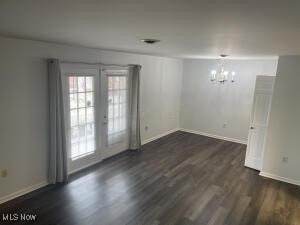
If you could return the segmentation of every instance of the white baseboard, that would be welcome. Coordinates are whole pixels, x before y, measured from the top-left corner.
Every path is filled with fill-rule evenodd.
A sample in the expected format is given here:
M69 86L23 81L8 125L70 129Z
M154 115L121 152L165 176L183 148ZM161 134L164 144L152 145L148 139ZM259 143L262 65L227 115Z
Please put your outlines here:
M170 130L161 134L148 139L142 141L142 145L146 144L160 138L172 133L176 132L176 131L180 130L179 128L175 128L175 129Z
M200 135L214 138L223 140L227 141L234 142L242 144L247 144L247 141L245 140L241 140L227 137L211 134L199 131L192 130L183 128L178 129L185 132L186 132Z
M277 180L288 183L300 186L300 181L298 180L296 180L288 178L283 177L269 173L261 171L259 174L261 176Z
M46 186L48 185L48 182L46 181L44 181L39 183L25 188L11 194L4 196L0 198L0 204L4 203L5 202L9 201L16 198L31 192Z

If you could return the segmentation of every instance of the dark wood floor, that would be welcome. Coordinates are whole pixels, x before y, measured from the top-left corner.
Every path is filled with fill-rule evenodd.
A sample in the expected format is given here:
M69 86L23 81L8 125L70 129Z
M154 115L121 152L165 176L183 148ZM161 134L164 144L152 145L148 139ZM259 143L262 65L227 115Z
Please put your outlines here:
M104 224L115 225L215 225L293 225L300 224L300 187L279 182L259 176L259 172L243 167L246 145L233 143L182 132L177 132L143 146L143 152L126 152L103 162L87 170L72 176L68 185L51 186L34 193L0 206L0 213L22 213L37 214L37 222L27 224L72 225L100 225ZM25 224L21 221L7 224ZM0 217L0 224L5 224Z

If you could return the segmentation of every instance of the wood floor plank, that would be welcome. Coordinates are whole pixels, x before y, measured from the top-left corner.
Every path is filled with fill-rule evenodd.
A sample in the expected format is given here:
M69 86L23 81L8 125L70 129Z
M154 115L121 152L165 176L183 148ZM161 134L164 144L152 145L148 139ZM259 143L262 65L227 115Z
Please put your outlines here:
M211 219L209 221L207 225L220 225L224 224L225 221L229 213L230 212L226 209L222 207L219 207L213 215Z

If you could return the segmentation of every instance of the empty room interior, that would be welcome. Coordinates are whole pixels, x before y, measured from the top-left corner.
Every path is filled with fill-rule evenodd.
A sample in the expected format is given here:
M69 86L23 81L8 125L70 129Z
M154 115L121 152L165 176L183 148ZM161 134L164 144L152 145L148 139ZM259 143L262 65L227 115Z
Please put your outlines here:
M283 1L203 0L84 0L0 0L0 224L79 225L300 225L300 86L300 1L292 0Z

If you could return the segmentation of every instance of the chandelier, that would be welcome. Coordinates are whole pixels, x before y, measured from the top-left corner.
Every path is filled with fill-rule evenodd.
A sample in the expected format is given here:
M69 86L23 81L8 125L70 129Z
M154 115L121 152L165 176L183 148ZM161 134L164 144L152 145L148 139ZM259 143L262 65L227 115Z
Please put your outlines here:
M235 72L233 71L229 71L225 69L225 58L229 55L221 54L220 57L219 62L217 68L211 71L210 78L211 82L216 83L224 83L230 79L233 83L235 80ZM230 78L229 77L230 75Z

